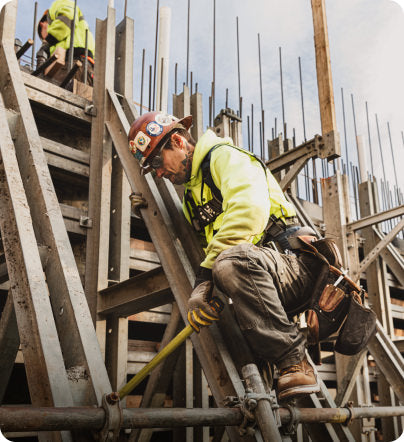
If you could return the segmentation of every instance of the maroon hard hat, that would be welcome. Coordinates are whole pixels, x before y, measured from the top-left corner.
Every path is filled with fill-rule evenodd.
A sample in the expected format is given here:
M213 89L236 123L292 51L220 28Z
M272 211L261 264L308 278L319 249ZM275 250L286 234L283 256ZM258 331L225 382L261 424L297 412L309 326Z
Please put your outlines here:
M132 124L128 136L130 150L143 168L147 170L147 160L156 148L163 145L162 141L167 141L167 136L173 129L180 128L188 130L192 123L192 116L187 116L181 119L175 117L161 112L150 112L138 117Z

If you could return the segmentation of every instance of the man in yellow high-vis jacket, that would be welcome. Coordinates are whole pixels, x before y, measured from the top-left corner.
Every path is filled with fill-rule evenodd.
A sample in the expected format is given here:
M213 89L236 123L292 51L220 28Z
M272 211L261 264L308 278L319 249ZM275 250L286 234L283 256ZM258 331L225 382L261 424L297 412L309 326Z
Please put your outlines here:
M172 116L151 111L134 121L129 132L129 147L145 173L154 170L157 176L185 186L183 208L185 216L194 227L204 244L206 256L200 266L188 305L188 320L197 332L201 326L210 324L215 317L208 303L211 298L214 285L231 299L240 328L256 356L277 366L280 374L278 381L278 393L281 401L295 396L320 391L313 368L305 357L306 338L290 317L307 306L315 280L315 258L308 255L285 254L265 245L272 240L280 247L288 250L288 239L301 229L297 222L295 210L292 204L287 200L274 177L261 161L251 153L232 145L231 139L218 137L210 129L195 143L188 131L192 122L192 116L179 120Z
M66 50L66 63L64 69L61 70L56 80L63 79L67 72L67 61L69 57L71 34L71 29L74 12L74 1L70 0L57 0L52 3L49 9L45 11L38 25L38 33L43 43L37 54L37 64L40 64L55 52L56 48L60 47ZM83 82L84 63L87 63L87 84L93 85L93 70L95 45L93 36L89 29L88 25L78 5L76 8L74 37L74 50L73 59L82 61L82 67L79 69L74 78ZM87 40L88 56L86 61L85 57L86 31L87 31Z

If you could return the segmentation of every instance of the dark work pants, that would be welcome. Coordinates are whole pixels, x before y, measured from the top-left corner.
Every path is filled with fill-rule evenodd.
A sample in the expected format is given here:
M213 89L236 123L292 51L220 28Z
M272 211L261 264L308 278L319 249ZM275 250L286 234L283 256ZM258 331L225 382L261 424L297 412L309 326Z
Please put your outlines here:
M313 273L316 266L315 257L305 256L285 255L266 247L257 247L251 244L245 243L230 248L222 252L218 257L213 267L213 279L216 287L232 299L234 310L241 330L253 352L256 356L271 363L275 363L279 369L301 362L305 352L306 338L295 323L289 320L286 311L291 311L306 303L310 297L314 281Z

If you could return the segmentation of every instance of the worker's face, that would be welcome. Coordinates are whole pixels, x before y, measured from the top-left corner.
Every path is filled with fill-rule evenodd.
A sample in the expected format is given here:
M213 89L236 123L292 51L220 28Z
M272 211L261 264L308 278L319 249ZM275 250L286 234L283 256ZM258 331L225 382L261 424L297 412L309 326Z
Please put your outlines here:
M45 40L48 34L48 22L46 21L44 21L40 23L40 36L42 40Z
M160 154L163 162L162 166L156 169L157 176L165 178L169 180L174 184L183 184L189 179L192 165L193 148L192 150L190 145L186 140L186 139L177 133L176 133L171 136L171 148L164 148Z

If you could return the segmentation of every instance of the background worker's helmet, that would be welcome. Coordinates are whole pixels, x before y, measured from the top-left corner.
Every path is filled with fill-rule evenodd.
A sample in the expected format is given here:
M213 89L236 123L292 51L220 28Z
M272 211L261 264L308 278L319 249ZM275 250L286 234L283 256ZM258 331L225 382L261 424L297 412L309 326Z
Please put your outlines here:
M40 20L39 20L37 28L38 35L42 40L41 30L42 32L42 25L45 23L49 23L50 20L49 15L49 9L45 10Z
M192 116L187 116L181 119L175 117L161 112L149 112L136 119L132 124L128 135L129 147L132 153L139 162L144 171L148 171L148 160L153 157L152 152L157 153L167 140L171 131L175 129L189 129L192 123Z

